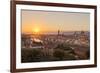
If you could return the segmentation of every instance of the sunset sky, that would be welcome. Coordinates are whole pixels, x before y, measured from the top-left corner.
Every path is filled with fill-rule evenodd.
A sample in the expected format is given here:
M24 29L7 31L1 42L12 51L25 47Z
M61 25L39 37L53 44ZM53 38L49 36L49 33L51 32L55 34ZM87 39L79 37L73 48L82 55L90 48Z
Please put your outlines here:
M21 19L22 25L22 33L27 33L38 32L42 32L40 33L45 32L57 32L58 30L58 29L62 31L89 31L90 18L90 14L88 13L76 13L72 12L74 13L70 12L60 12L44 11L36 11L26 10L22 10L22 21Z

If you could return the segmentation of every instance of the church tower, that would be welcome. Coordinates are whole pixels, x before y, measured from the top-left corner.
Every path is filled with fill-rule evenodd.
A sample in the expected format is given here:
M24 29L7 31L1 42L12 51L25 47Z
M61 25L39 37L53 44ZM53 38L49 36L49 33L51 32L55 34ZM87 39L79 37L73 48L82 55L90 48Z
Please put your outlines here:
M58 30L58 37L60 34L60 30Z

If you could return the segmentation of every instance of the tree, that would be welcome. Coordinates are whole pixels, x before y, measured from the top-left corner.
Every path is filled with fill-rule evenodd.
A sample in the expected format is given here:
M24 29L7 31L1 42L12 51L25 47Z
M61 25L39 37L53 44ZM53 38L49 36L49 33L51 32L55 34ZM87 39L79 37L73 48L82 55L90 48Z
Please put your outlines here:
M59 59L60 60L62 60L64 56L64 51L59 49L56 49L53 54L54 56L55 57Z

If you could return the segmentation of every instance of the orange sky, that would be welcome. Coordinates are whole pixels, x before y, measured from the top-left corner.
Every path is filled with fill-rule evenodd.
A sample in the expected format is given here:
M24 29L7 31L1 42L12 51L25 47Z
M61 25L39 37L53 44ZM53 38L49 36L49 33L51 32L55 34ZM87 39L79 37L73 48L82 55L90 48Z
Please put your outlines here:
M36 32L42 32L40 33L45 32L55 32L59 29L62 31L89 31L90 18L90 14L88 13L80 13L64 12L58 12L42 11L34 11L26 10L22 10L22 33L29 33L27 32L31 33Z

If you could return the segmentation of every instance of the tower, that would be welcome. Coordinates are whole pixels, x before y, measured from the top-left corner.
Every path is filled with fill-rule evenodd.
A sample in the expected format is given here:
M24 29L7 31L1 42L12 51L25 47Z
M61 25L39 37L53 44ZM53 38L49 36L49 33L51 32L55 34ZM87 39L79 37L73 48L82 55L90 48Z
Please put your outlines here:
M58 37L60 34L60 30L58 30Z

